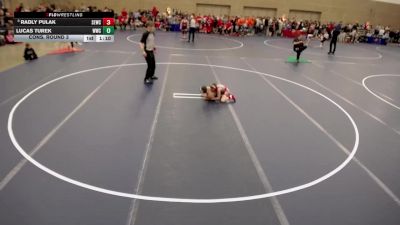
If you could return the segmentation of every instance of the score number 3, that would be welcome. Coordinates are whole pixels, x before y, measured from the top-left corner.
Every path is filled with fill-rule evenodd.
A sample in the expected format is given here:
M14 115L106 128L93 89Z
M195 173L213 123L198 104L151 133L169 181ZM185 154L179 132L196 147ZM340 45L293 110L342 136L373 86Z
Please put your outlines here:
M114 26L115 20L114 22L114 18L103 18L103 26Z

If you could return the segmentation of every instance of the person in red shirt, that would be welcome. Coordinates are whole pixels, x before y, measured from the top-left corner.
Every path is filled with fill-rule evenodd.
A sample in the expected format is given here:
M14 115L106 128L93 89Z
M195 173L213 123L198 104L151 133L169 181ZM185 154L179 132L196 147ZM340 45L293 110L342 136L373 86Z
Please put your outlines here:
M206 31L208 34L212 32L213 18L210 16L209 15L206 21Z
M218 34L219 32L222 36L222 33L224 29L224 24L221 18L218 18L217 24L218 30Z
M246 21L247 24L249 28L253 28L255 23L255 22L253 18L249 17Z
M15 9L15 12L22 12L22 11L24 7L23 8L23 3L19 3L21 4Z
M153 6L152 10L152 14L153 18L156 18L159 12L156 6Z
M121 12L121 14L118 19L119 21L120 29L126 30L127 23L128 19L128 13L124 7Z
M155 22L155 27L158 31L160 28L161 24L160 20L157 19Z
M199 15L195 17L195 21L197 26L196 28L196 32L197 30L199 33L202 28L202 17Z
M6 44L17 44L17 41L16 43L14 39L14 35L13 31L9 30L11 31L8 31L8 33L5 38Z
M231 21L229 19L228 21L225 25L225 34L231 35L230 34L232 33L233 25Z
M186 39L187 38L187 34L189 25L189 22L185 16L181 21L180 25L180 29L182 33L182 39Z
M147 22L147 18L144 14L141 18L141 22L145 25Z
M329 35L329 38L331 38L331 32L334 28L334 24L333 23L329 23L329 25L327 27L327 31Z

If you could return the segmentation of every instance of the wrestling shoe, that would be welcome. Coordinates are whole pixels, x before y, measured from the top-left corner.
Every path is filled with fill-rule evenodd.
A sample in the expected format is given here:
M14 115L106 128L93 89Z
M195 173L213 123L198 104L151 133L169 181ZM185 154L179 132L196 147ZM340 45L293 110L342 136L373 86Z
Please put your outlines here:
M229 97L229 98L231 102L236 103L236 99L234 95L231 94Z

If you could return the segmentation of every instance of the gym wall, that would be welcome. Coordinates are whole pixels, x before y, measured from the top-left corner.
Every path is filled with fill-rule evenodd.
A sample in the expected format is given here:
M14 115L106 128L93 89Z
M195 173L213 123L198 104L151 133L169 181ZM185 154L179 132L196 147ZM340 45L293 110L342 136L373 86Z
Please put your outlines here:
M351 22L363 22L368 21L375 25L379 24L386 25L396 28L400 28L400 5L372 1L370 0L273 0L173 0L166 1L164 0L5 0L5 5L14 9L20 2L28 6L34 6L41 2L54 3L58 5L67 6L95 5L99 7L107 6L119 11L125 6L128 10L143 9L147 9L156 6L163 11L167 7L176 8L186 12L203 12L208 8L222 13L227 11L231 15L237 15L242 16L253 12L257 15L265 14L266 15L275 15L278 17L284 16L289 17L292 11L292 15L310 17L314 18L319 16L322 22L336 21Z

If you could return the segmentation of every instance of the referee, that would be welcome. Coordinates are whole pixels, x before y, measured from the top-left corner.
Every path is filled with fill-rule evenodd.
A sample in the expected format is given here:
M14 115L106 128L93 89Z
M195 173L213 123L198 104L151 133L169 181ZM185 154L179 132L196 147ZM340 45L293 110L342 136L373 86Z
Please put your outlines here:
M146 23L146 30L143 34L140 43L140 47L145 58L146 62L148 66L144 80L145 85L146 84L152 84L153 80L157 80L158 78L154 75L156 66L154 54L155 48L155 37L154 33L155 29L154 24L151 20Z
M335 29L332 33L332 35L330 43L330 48L328 54L330 54L334 55L336 50L337 40L338 42L338 36L340 35L341 29L341 24L338 24L335 28Z
M190 42L191 38L193 43L194 41L196 29L196 18L195 20L194 15L191 15L191 17L189 23L189 35L188 42Z

